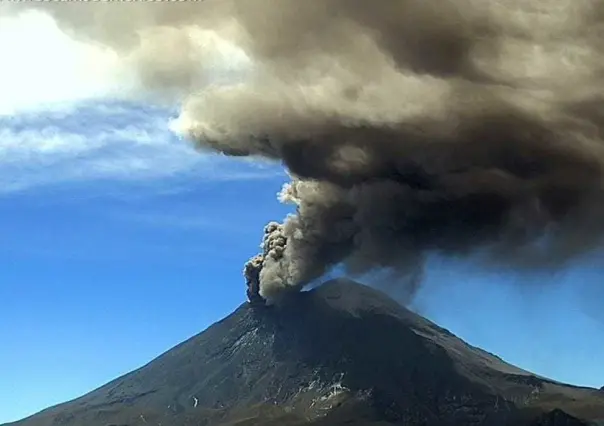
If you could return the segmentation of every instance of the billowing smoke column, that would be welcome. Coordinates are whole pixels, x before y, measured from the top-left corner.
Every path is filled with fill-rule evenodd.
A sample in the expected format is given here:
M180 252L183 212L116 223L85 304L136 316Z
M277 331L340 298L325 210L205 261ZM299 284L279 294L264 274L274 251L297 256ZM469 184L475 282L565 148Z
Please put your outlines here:
M146 4L136 21L139 39L116 44L119 27L104 37L134 58L138 48L158 34L190 34L202 28L241 49L250 62L241 78L227 84L196 85L189 68L194 64L184 42L145 44L154 58L179 57L163 67L160 79L150 61L144 69L145 84L159 89L166 82L188 91L177 126L198 148L235 156L263 157L284 163L293 178L280 195L282 201L296 204L296 213L266 228L261 253L244 267L251 301L273 300L303 287L336 265L343 265L351 275L386 269L416 286L428 252L454 256L474 255L486 262L527 268L556 267L600 245L604 232L603 206L604 124L604 2L600 0L326 0L227 0L176 6L150 17L152 6ZM57 17L77 31L87 27L76 13L66 17L64 10L53 9Z

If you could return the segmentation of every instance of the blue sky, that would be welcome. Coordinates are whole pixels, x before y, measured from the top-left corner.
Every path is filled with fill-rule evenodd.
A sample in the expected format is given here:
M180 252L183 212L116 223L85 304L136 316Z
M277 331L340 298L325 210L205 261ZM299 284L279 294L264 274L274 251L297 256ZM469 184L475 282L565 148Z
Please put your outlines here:
M289 210L277 202L276 195L287 177L278 166L200 154L171 132L168 124L178 111L117 97L109 73L95 83L55 71L58 82L74 90L31 86L26 79L0 82L0 90L14 90L0 101L0 422L13 421L52 405L81 395L141 365L225 316L246 299L241 269L245 260L256 252L263 227L268 220L281 219ZM416 310L470 342L524 368L565 382L601 387L604 383L604 316L600 307L604 296L601 280L604 267L591 258L557 274L521 276L507 271L481 271L468 262L434 259L429 262L426 281L413 305ZM48 29L56 40L47 47L70 45Z

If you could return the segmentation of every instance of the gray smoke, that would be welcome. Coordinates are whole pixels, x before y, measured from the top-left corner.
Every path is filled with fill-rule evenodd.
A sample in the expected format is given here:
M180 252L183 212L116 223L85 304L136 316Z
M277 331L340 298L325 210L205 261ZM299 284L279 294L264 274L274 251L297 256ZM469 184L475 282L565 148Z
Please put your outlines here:
M263 157L284 163L293 181L284 187L279 199L296 205L296 213L266 228L261 253L245 267L251 298L274 300L315 280L337 264L353 275L386 269L415 289L421 279L424 260L429 253L478 257L486 263L531 268L556 268L601 245L604 234L603 166L604 162L604 4L603 0L314 0L209 1L157 8L147 5L129 18L115 21L109 34L102 34L100 22L112 13L86 19L55 8L53 13L77 33L107 41L140 66L139 58L176 57L163 68L148 59L142 81L154 90L168 84L188 92L177 127L200 148L234 156ZM200 61L176 35L190 34L193 28L206 30L244 51L250 61L243 80L229 84L209 85L190 71ZM160 34L173 34L172 43L156 37ZM121 27L136 28L138 38L126 37L134 33Z

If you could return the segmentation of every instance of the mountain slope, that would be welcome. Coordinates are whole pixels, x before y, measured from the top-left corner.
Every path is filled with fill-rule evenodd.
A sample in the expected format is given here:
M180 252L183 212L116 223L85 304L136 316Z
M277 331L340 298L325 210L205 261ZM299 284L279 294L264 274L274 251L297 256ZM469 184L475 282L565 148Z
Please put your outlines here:
M377 425L392 424L423 425L585 425L570 416L592 420L604 419L604 395L595 389L570 386L539 377L506 363L495 356L466 344L446 330L405 309L378 291L346 280L335 280L308 292L299 294L281 307L254 308L245 303L231 315L144 366L78 399L41 412L12 426L56 426L213 425L316 425L349 424Z

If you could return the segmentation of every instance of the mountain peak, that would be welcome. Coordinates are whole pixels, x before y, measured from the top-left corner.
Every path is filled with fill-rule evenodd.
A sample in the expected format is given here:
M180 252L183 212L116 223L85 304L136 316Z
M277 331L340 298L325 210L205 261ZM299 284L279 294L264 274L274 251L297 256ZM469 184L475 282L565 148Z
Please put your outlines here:
M383 313L397 316L400 315L406 315L412 313L382 292L367 286L348 279L344 279L340 278L329 281L307 292L313 297L322 300L331 308L347 312L356 315L362 312L373 311L378 311Z
M370 424L523 426L530 424L527 419L559 407L571 415L580 414L589 406L589 415L604 417L604 397L599 391L558 384L517 368L486 352L466 344L449 332L403 307L379 291L348 280L339 279L295 295L276 306L263 307L244 304L227 317L144 366L76 400L53 407L14 426L86 426L169 424L173 426L203 425L305 425ZM554 413L540 423L555 426L565 417Z

